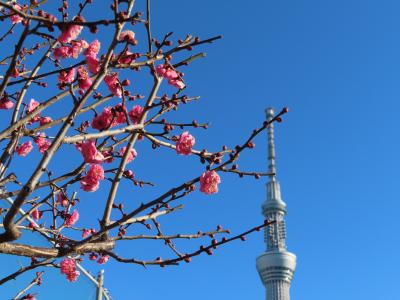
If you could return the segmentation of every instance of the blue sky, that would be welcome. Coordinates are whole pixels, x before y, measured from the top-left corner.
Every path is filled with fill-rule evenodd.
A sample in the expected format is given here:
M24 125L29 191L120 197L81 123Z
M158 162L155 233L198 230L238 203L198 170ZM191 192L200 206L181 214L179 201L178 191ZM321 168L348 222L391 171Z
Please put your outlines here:
M264 109L269 106L280 108L288 106L290 110L283 123L276 126L277 173L288 209L287 223L288 249L298 256L298 264L291 290L292 299L337 299L396 300L400 261L397 251L400 239L396 230L399 226L398 211L399 128L400 26L398 1L346 0L330 1L308 0L286 1L153 1L153 33L160 38L165 32L174 31L176 38L192 33L203 38L220 34L225 37L216 43L202 48L208 53L206 58L195 62L184 70L189 94L202 96L202 102L183 108L175 120L211 121L210 130L194 132L199 146L215 150L224 144L233 146L242 140L264 120ZM111 262L106 265L105 282L114 299L252 299L264 299L264 290L255 268L255 258L264 251L263 234L251 235L246 242L235 242L217 250L213 256L201 256L180 267L144 269L134 265L123 265ZM265 198L265 180L243 179L223 175L220 193L207 197L197 192L188 202L186 210L164 221L166 230L187 232L213 228L218 224L239 232L262 222L261 205ZM161 150L156 157L148 146L140 145L138 158L133 167L136 173L144 178L153 178L158 184L158 192L200 173L203 168L194 157L182 158ZM71 285L55 271L47 270L43 287L38 289L40 299L68 299L75 294L75 299L95 299L90 284L82 277L80 282ZM266 170L266 137L258 137L255 150L243 156L239 165L245 169ZM145 243L120 248L123 253L137 256L164 250L162 245ZM87 196L87 202L82 203L82 215L88 219L104 194L100 192ZM3 270L11 272L24 259L2 256ZM0 295L8 294L31 276L0 289ZM99 267L87 262L86 267L95 272ZM139 92L145 92L138 80L134 82ZM18 158L15 168L22 168L24 161ZM131 189L124 187L122 195L130 195ZM93 16L98 18L102 11L92 10Z

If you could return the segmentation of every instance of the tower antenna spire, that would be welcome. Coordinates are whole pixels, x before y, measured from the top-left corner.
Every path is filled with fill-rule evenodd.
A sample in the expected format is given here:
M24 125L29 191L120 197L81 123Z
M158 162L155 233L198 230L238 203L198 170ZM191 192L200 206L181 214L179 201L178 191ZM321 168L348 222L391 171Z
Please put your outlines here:
M268 135L268 170L271 175L270 176L271 181L276 181L276 156L275 145L274 128L274 124L270 123L267 129ZM274 109L270 107L266 109L266 118L269 123L273 118L274 116Z

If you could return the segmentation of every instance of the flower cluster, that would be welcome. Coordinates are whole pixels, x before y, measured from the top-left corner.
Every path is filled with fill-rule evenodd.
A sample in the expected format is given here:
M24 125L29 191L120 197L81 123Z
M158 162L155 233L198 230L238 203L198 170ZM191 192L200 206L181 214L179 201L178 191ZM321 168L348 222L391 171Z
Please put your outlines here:
M85 191L90 192L96 191L99 187L100 183L100 181L104 179L104 170L102 166L98 164L91 164L90 168L85 177L81 179L80 184L81 184L81 188Z
M38 146L39 150L40 153L44 153L50 147L51 143L45 138L45 134L43 133L39 133L34 139L35 144Z
M75 282L80 274L80 273L77 269L75 260L74 260L70 258L66 258L60 263L61 271L62 274L66 275L68 281L73 282Z
M61 71L58 77L58 80L61 85L65 85L66 84L71 83L74 81L76 74L76 70L75 68L71 68L73 69L62 71Z
M123 103L119 103L114 107L105 107L102 112L102 113L94 117L92 121L92 128L99 130L104 130L108 129L113 126L115 126L126 123L126 115L128 115L133 124L137 124L143 112L143 108L136 104L128 114L126 107Z
M100 69L100 65L99 60L97 57L98 52L99 54L100 47L100 43L98 40L94 40L85 51L84 54L86 58L86 62L89 70L92 74L94 74L98 73Z
M70 24L72 25L68 25L62 32L58 39L60 43L61 42L64 43L68 43L77 38L81 32L83 28L83 26L74 24ZM73 20L73 21L78 22L83 22L86 20L81 16L76 16Z
M28 155L33 148L31 140L16 147L16 151L19 156L24 156Z
M185 88L185 85L181 78L180 74L176 71L174 69L172 66L167 66L163 64L156 66L156 71L158 75L163 77L167 79L169 84L179 89L181 89Z
M39 114L37 114L31 118L27 123L28 124L32 124L38 122L42 125L52 122L52 120L51 118L47 116L43 117ZM32 113L34 111L40 106L40 103L34 99L31 99L27 107L27 113L28 115Z
M54 50L53 53L56 59L63 58L77 58L81 52L85 49L89 47L88 43L84 40L80 40L78 41L71 41L71 46L65 46L67 45L61 46L59 47Z

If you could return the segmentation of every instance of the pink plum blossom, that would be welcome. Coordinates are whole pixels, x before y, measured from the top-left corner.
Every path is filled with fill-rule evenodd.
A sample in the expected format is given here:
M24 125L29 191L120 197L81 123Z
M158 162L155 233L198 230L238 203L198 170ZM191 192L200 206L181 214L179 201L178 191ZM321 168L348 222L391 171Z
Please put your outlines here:
M42 217L43 213L40 211L36 209L34 210L33 210L31 214L33 219L38 220Z
M129 113L130 120L131 120L133 124L138 124L143 113L143 107L142 107L139 105L135 105Z
M104 81L106 84L111 93L116 96L121 98L122 96L122 89L120 84L118 80L118 74L116 73L113 73L109 74L104 77Z
M66 46L61 46L55 49L54 48L53 54L56 59L62 58L66 58L70 57L70 47Z
M98 40L94 40L85 51L84 54L86 57L86 61L89 71L94 74L98 73L100 70L100 65L99 60L97 57L100 47L100 43Z
M68 281L73 282L75 282L80 274L80 273L77 269L75 260L74 260L70 258L65 258L60 264L62 274L66 275Z
M89 256L89 260L92 260L93 261L97 259L98 257L99 256L95 253L91 253Z
M177 72L171 68L168 68L165 73L164 76L166 78L170 80L172 80L178 78L179 76Z
M75 209L72 214L68 215L65 220L65 225L66 227L70 227L72 226L78 221L79 217L79 212Z
M98 58L94 57L87 57L86 61L87 65L88 68L91 73L94 74L98 73L100 70L100 64Z
M186 85L185 85L183 81L176 79L171 79L173 80L169 80L168 83L175 87L179 89L181 89L185 88Z
M45 138L45 134L43 133L41 133L36 137L34 139L35 144L39 147L39 151L40 153L44 153L50 147L51 143Z
M124 30L126 31L121 32L118 38L119 41L126 41L131 43L135 43L135 34L134 32L129 30Z
M86 238L87 237L91 234L92 234L96 233L96 229L95 231L92 227L91 229L83 229L82 236L82 238Z
M118 63L123 64L129 64L133 62L135 60L136 56L136 55L128 50L127 50L122 53L121 54L118 59Z
M181 134L177 142L176 143L176 152L179 154L183 155L187 155L191 154L192 148L194 146L195 142L195 138L186 131Z
M33 148L31 140L16 147L16 151L19 156L25 156L30 153Z
M137 153L135 149L131 149L130 153L129 154L126 162L128 163L132 161L136 158L137 154ZM122 148L121 148L119 152L121 156L123 156L127 148L128 147L124 147Z
M220 177L215 171L206 171L201 175L200 180L200 191L207 194L213 194L218 192L218 184L221 182Z
M82 143L76 145L78 149L82 154L86 163L101 163L104 159L104 157L101 152L98 151L94 141L93 140L89 140Z
M88 43L84 40L81 40L77 41L73 41L71 42L71 46L61 46L55 49L54 49L53 53L56 59L63 58L77 58L82 51L84 49L89 47Z
M4 109L5 110L10 109L14 107L14 102L12 102L9 98L4 96L0 100L0 109Z
M122 124L126 123L126 115L128 115L127 109L123 103L119 103L114 107L115 119L115 123L118 124Z
M40 121L40 125L43 126L43 125L51 123L53 121L52 118L51 118L47 116L45 117L41 117L39 123Z
M84 40L81 40L77 41L72 41L71 44L72 44L70 48L69 53L70 57L74 58L78 58L79 54L85 49L89 47L89 44Z
M16 24L22 22L22 21L24 18L14 12L15 11L10 10L9 12L13 14L10 18L11 22L13 23L11 24ZM13 3L13 7L17 10L20 11L22 10L22 6L16 3L14 5Z
M86 57L86 58L90 57L95 59L100 49L100 43L97 39L90 43L90 44L86 50L85 50L84 54Z
M29 114L35 110L40 104L39 102L34 99L31 99L28 105L28 111L27 113ZM28 121L28 124L32 124L32 123L40 121L40 115L38 114L32 118Z
M134 176L134 174L132 170L128 169L124 171L124 176L126 176L128 178L133 178Z
M105 264L109 259L109 255L103 255L96 261L100 264Z
M110 107L106 107L101 114L93 118L92 123L92 128L100 130L103 130L108 128L112 126L113 120L113 115Z
M70 24L72 25L68 25L62 32L58 39L60 42L64 43L68 43L77 38L78 36L81 32L83 28L83 26L74 24ZM84 22L85 20L82 16L78 16L73 19L73 21L81 22Z
M31 112L40 105L40 103L34 99L31 99L28 105L28 110L29 114Z
M161 64L156 67L156 71L158 75L164 77L164 76L167 71L167 70L163 64Z
M89 171L88 172L85 177L81 179L80 184L81 182L81 187L84 191L91 192L96 191L99 187L99 182L104 179L104 170L102 166L98 164L92 164Z
M61 71L58 77L58 79L59 83L64 84L72 83L74 81L76 73L76 69L74 68L71 69L66 71Z
M170 66L167 66L163 64L156 66L156 71L158 75L163 77L167 79L169 84L179 89L181 89L185 88L185 85L180 76L179 73Z
M80 89L80 93L82 94L88 90L92 85L92 81L88 74L88 73L84 66L79 66L77 70L78 74L78 84Z

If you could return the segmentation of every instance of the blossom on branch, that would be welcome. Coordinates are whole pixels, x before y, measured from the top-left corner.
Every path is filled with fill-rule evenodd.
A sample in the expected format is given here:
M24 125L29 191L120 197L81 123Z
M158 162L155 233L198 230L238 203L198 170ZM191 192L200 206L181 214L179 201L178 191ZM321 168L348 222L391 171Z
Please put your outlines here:
M41 133L36 137L34 139L35 144L39 147L39 151L40 153L44 153L50 147L51 143L45 138L45 134L43 133Z
M135 44L136 42L135 37L135 33L133 31L129 30L124 30L126 31L121 32L118 38L119 41L124 41L128 42L132 44Z
M16 147L16 151L19 156L25 156L29 154L33 148L32 143L33 142L29 141L24 143L19 146Z
M103 255L96 261L100 264L105 264L109 259L109 255Z
M14 107L14 104L8 97L4 96L0 99L0 109L4 109L5 110L10 109Z
M101 163L104 159L104 157L101 152L99 152L93 140L89 140L82 143L77 144L76 146L77 148L82 154L86 163Z
M184 83L181 79L181 77L178 72L174 70L172 66L167 66L163 64L156 66L156 71L158 75L163 77L169 81L167 82L177 88L181 89L185 88L185 84Z
M90 57L95 58L97 55L100 49L101 44L100 43L97 39L90 43L90 44L84 52L84 54L86 57L86 58Z
M68 25L62 32L58 40L63 43L68 43L77 38L77 37L81 32L83 28L83 26L74 24L70 24L72 25ZM79 22L83 22L86 20L81 16L77 16L72 20L74 21Z
M66 258L60 263L61 271L62 274L66 275L68 281L73 282L75 282L80 274L80 273L77 269L75 260L74 260L70 258Z
M91 192L96 191L99 187L99 185L100 181L104 179L104 170L102 166L98 164L91 164L90 169L84 178L80 180L81 186L81 187L84 191Z
M69 205L69 201L65 194L63 194L65 193L61 191L59 192L58 192L56 196L57 202L59 204L63 207L67 207Z
M63 58L77 58L84 48L85 49L89 47L88 43L84 40L80 40L78 41L73 41L71 42L71 46L61 46L55 49L54 48L53 55L54 55L56 59Z
M31 214L33 219L38 220L42 217L43 213L40 211L36 209L34 210L33 210Z
M10 9L9 13L13 14L10 18L12 24L16 24L22 22L23 19L25 19L13 11L11 10ZM17 11L22 11L22 6L16 3L13 4L14 9L19 10Z
M127 122L126 117L128 114L128 112L125 105L121 102L122 103L118 103L114 108L114 112L115 116L114 120L116 125L119 124L123 124Z
M104 130L112 126L114 122L114 120L112 112L110 107L106 107L108 108L104 108L103 112L101 114L94 117L91 124L92 128L99 130Z
M96 233L96 229L95 231L92 227L91 229L83 229L82 234L82 238L86 238L87 237L91 234L92 234Z
M130 120L131 120L133 124L138 124L143 113L143 107L142 107L139 105L135 105L129 113Z
M39 121L39 122L41 126L51 123L53 121L50 117L46 116L47 117L41 117Z
M78 74L78 83L80 90L80 94L82 94L88 90L92 85L93 82L92 81L87 71L84 66L79 66L77 70Z
M108 88L113 95L118 97L121 98L122 96L122 88L120 83L118 79L118 74L116 73L112 73L110 74L109 74L104 77L104 81L106 84Z
M206 171L201 175L200 180L200 191L207 194L213 194L218 192L218 184L221 182L220 177L215 171Z
M66 227L70 227L72 226L78 221L79 217L79 212L75 209L72 214L68 215L65 220L65 223L64 223Z
M177 142L176 143L176 151L178 154L185 155L190 155L193 147L195 143L195 138L186 131L181 134Z
M131 149L126 162L129 163L135 159L137 155L137 153L135 149ZM128 147L125 147L121 148L119 152L122 157L124 155L127 148Z
M98 40L94 40L85 51L84 54L86 58L87 67L92 74L97 74L100 70L100 63L98 58L97 57L100 47L100 43Z

